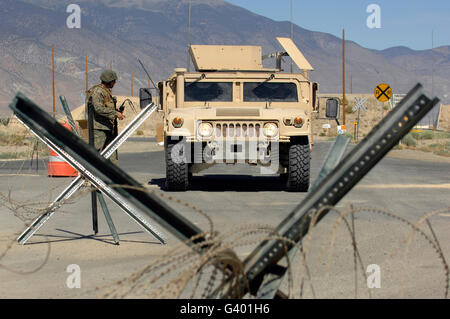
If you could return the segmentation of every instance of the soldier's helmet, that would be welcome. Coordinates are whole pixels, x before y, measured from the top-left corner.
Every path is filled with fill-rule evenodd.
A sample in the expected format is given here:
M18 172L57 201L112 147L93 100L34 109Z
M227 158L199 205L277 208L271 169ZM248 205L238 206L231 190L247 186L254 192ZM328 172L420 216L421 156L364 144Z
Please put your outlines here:
M111 70L104 70L101 74L100 78L102 82L108 83L118 79L116 72L115 72Z

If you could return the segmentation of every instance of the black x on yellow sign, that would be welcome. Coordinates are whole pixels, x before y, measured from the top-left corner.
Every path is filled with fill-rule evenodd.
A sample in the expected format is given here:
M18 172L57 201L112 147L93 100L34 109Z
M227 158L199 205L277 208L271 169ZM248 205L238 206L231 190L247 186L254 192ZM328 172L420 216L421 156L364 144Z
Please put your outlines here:
M377 100L383 102L389 101L392 97L392 93L393 95L392 89L388 84L382 83L383 84L379 84L375 89L374 94Z

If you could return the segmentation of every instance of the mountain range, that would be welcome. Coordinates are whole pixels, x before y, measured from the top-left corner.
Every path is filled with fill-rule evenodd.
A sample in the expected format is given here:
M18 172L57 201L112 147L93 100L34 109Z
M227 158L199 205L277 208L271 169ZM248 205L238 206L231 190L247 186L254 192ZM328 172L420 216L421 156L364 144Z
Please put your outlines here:
M17 91L21 91L45 109L52 110L52 62L51 47L55 46L56 95L66 95L69 105L73 108L83 103L85 90L85 59L88 58L89 86L98 83L100 71L111 66L119 73L119 81L114 89L114 95L131 95L131 72L133 76L134 95L138 95L138 87L147 87L147 77L138 62L139 58L149 71L154 82L162 80L172 73L175 67L186 67L188 62L187 50L188 42L188 0L102 0L98 1L76 0L81 9L81 28L68 29L66 22L70 14L66 8L73 0L1 0L0 5L0 115L11 114L7 107ZM372 93L377 84L385 82L390 84L395 93L407 93L418 81L426 87L426 93L436 95L445 103L450 104L450 46L418 51L403 47L395 47L384 50L374 50L363 47L352 41L346 41L346 91L356 93ZM191 0L191 22L190 43L195 44L255 45L261 46L264 54L282 50L274 37L280 36L289 37L291 32L290 21L274 21L222 0ZM342 91L342 39L326 33L308 30L294 24L293 35L294 41L315 69L311 74L311 78L320 83L320 93L337 93ZM264 60L266 67L275 67L275 60ZM289 69L290 62L288 57L285 61L285 69ZM63 112L61 108L57 101L57 112ZM189 67L193 70L192 62Z

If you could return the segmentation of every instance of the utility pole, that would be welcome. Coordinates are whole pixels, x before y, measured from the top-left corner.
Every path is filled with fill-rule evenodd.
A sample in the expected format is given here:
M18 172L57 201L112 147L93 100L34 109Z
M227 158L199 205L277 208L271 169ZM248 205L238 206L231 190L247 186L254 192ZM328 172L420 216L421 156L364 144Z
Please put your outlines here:
M432 63L431 88L432 96L434 93L434 57L433 53L434 49L434 31L432 28L432 33L431 37L432 43L431 51ZM435 129L437 124L433 123L432 126L433 132ZM432 114L434 117L435 113L435 112L433 112Z
M433 53L434 47L434 30L432 30L431 40L432 40L431 54L432 60L432 68L431 85L431 89L432 93L431 93L433 96L434 92L434 59Z
M52 79L53 97L53 115L54 119L56 115L56 111L55 107L56 105L55 90L55 70L54 53L54 45L52 45Z
M292 42L293 40L293 0L291 0L290 3L290 14L291 30L291 37L290 35ZM293 63L291 58L290 71L292 74L293 72Z
M352 85L352 74L351 77L351 94L353 94Z
M345 98L345 31L343 28L343 102L342 100L343 108L343 124L345 130L346 121L345 112L346 103Z
M85 63L86 67L86 96L88 91L89 90L88 81L88 55L86 55L86 59Z
M187 50L187 70L189 73L190 69L190 60L189 49L191 42L190 33L191 35L191 1L189 1L188 8L188 33Z

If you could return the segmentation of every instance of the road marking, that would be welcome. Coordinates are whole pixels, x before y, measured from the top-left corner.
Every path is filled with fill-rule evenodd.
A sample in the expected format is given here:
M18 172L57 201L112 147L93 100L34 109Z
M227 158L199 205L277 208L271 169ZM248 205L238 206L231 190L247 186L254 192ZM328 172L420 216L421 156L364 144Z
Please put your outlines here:
M296 202L290 202L287 201L283 202L273 202L269 203L261 202L257 202L247 203L248 206L272 206L287 205L296 204Z
M30 161L30 158L24 158L20 159L21 158L17 159L0 159L0 162L21 162ZM40 159L38 160L45 160L49 157L44 157Z
M29 176L38 177L41 175L33 174L0 174L0 176Z
M358 188L381 189L392 188L413 189L450 189L450 183L446 183L448 184L384 184L362 185L356 187Z

